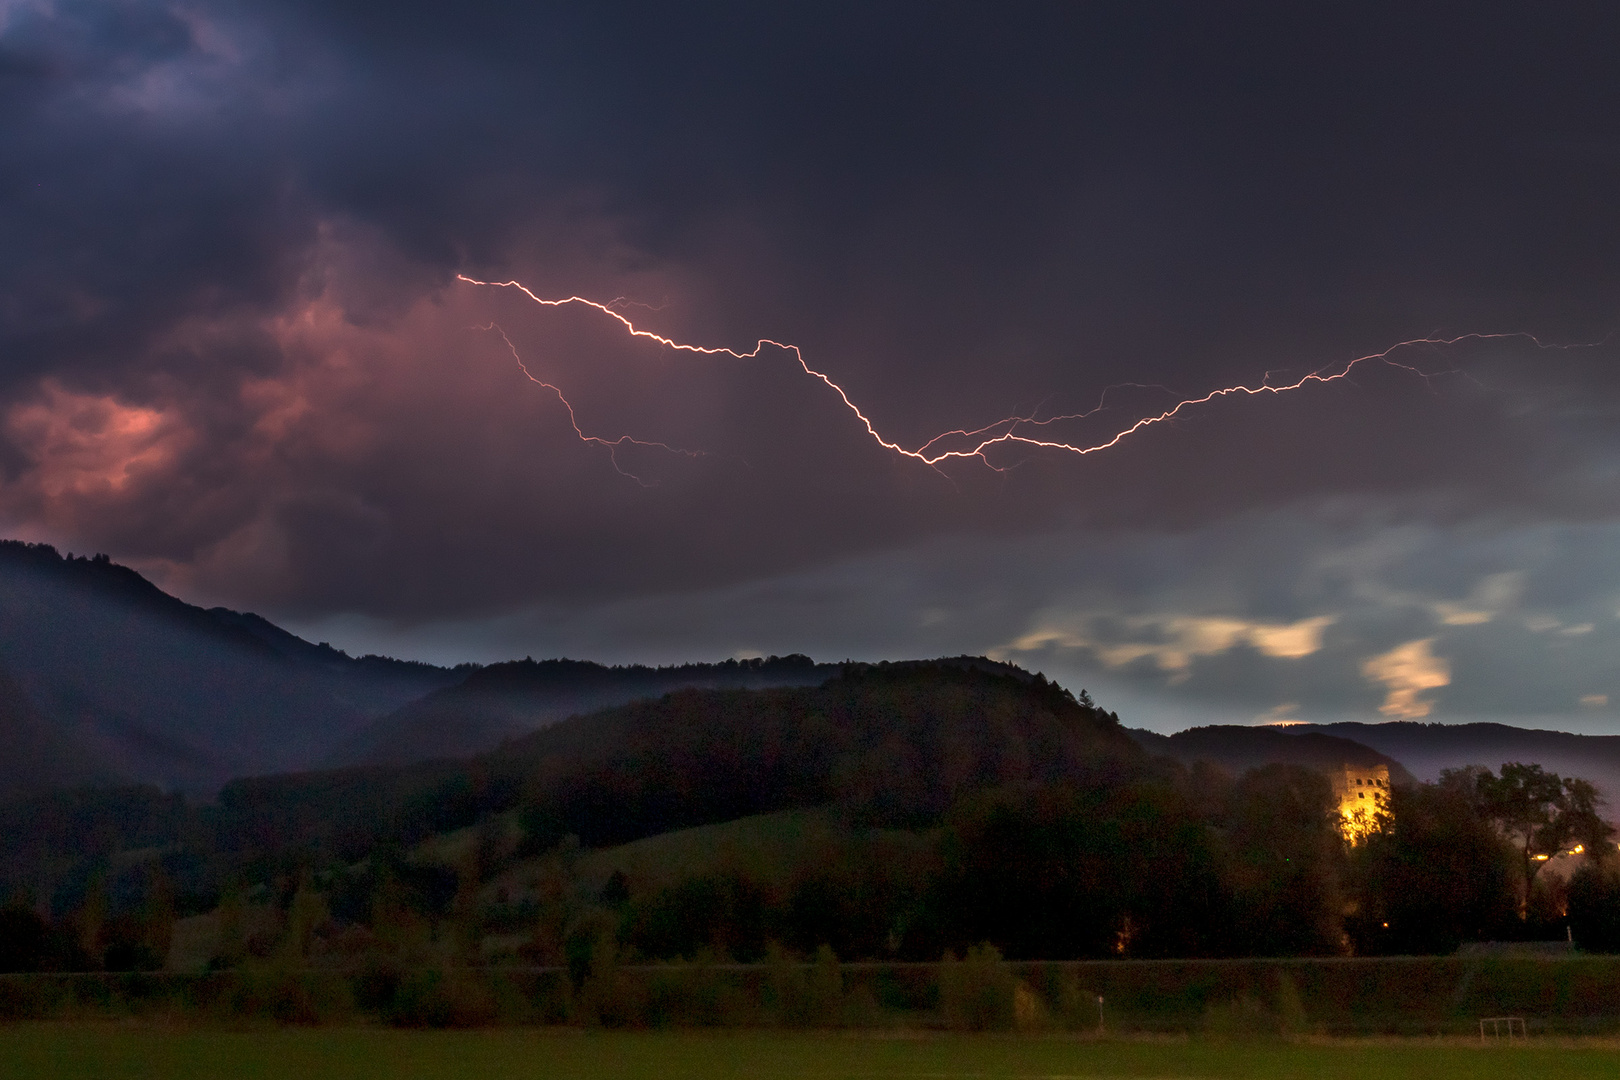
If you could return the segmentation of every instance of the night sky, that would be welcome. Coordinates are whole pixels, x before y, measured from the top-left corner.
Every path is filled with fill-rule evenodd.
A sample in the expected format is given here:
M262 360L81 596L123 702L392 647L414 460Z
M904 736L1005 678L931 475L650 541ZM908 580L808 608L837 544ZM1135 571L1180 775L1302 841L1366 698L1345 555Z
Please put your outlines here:
M1620 733L1620 18L1612 5L274 3L0 0L0 532L128 562L186 600L258 611L317 641L442 662L552 656L653 663L802 651L826 661L985 653L1045 672L1144 727L1277 719L1486 719ZM1313 372L1335 377L1287 392L1217 396L1089 454L1013 440L930 465L909 455L943 432L983 429L1085 449L1222 386L1286 386ZM457 278L522 282L539 298L591 297L646 331L747 354L761 337L801 348L751 356L670 350L582 303L557 307Z

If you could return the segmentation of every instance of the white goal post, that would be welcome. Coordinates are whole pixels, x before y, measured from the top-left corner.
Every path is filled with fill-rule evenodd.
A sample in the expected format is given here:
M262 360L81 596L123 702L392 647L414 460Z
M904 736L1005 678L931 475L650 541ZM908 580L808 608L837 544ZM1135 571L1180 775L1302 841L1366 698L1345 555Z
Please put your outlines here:
M1479 1020L1479 1029L1482 1042L1505 1037L1511 1042L1515 1037L1522 1040L1527 1038L1524 1019L1519 1017L1492 1017Z

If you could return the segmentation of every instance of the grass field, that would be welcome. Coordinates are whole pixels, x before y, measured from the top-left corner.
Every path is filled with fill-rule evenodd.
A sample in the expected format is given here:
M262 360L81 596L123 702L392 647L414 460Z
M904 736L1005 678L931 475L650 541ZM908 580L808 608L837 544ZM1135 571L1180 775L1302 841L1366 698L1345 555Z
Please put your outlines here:
M632 1080L699 1078L860 1078L1086 1080L1130 1077L1311 1078L1315 1080L1380 1080L1384 1078L1610 1078L1620 1074L1620 1044L1540 1041L1488 1048L1461 1041L1342 1041L1317 1043L1093 1040L1005 1036L894 1036L764 1033L631 1033L501 1030L449 1032L415 1032L360 1028L228 1030L143 1024L27 1024L0 1027L0 1077L195 1080L397 1080L561 1078Z

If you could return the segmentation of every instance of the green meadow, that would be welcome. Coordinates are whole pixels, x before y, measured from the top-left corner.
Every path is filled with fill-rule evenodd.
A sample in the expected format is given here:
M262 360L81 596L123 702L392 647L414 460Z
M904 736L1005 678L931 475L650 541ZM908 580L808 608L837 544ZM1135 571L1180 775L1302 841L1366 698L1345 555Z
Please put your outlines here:
M1613 1042L1546 1040L1484 1046L1465 1040L1218 1041L1197 1039L1153 1041L1020 1036L811 1034L766 1032L640 1032L497 1030L423 1032L364 1028L282 1028L224 1029L153 1024L78 1024L19 1024L0 1029L0 1076L98 1080L344 1080L432 1080L475 1077L479 1080L746 1078L863 1078L1083 1080L1126 1077L1293 1078L1375 1080L1382 1078L1612 1078L1620 1069L1620 1045Z

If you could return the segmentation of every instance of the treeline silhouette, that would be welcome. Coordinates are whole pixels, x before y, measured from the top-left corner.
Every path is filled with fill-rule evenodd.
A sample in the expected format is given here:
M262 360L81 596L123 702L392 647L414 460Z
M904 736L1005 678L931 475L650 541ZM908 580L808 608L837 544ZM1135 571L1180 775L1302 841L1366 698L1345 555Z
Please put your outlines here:
M761 689L783 686L814 686L840 673L842 666L816 663L805 655L792 655L663 666L614 665L566 659L524 660L490 665L366 725L332 755L330 765L399 764L484 753L505 741L573 715L613 707L633 700L657 697L684 687Z
M1517 764L1447 774L1439 783L1398 786L1374 836L1355 848L1343 842L1327 778L1312 769L1276 763L1238 775L1143 752L1112 714L1048 681L984 664L854 665L817 688L687 690L559 723L471 759L237 780L206 806L142 787L63 793L0 806L0 863L13 899L0 918L0 967L69 969L157 966L171 950L176 919L209 914L208 963L226 967L277 961L311 965L517 962L566 965L582 977L603 957L760 959L774 944L807 955L825 945L845 959L932 959L988 941L1010 959L1341 955L1452 952L1462 941L1572 936L1588 948L1620 947L1620 873L1590 786ZM679 843L680 830L729 822L781 857L715 859ZM1577 843L1582 865L1570 883L1539 868ZM608 848L644 839L643 868L611 867Z

